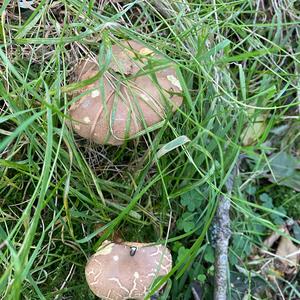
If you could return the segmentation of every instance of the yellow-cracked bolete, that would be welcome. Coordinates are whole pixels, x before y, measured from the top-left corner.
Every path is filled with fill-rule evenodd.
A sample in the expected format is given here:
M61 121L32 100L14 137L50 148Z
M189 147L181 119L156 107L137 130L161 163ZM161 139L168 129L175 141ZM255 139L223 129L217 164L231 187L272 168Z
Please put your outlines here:
M103 299L119 300L124 299L144 299L151 285L158 276L163 276L169 273L172 267L172 258L169 250L164 245L154 245L139 243L131 243L125 242L121 244L114 243L110 241L105 241L98 251L89 260L85 269L86 280L90 288L94 294Z
M175 111L182 103L181 87L176 75L175 67L149 49L134 41L125 41L112 46L112 57L108 69L100 79L78 90L79 99L70 107L69 112L72 121L70 123L76 133L99 144L108 144L119 145L149 127L163 120L169 111ZM74 69L75 81L81 81L92 78L100 71L97 62L89 60L84 60Z

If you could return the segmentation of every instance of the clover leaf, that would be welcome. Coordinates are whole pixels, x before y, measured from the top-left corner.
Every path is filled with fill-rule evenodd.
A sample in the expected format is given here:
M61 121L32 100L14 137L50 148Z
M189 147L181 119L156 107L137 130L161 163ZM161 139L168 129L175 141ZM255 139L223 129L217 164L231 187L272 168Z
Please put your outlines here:
M192 212L196 210L196 208L200 207L202 200L200 193L195 190L195 189L188 192L187 192L181 196L181 201L180 201L182 205L187 207L188 211Z

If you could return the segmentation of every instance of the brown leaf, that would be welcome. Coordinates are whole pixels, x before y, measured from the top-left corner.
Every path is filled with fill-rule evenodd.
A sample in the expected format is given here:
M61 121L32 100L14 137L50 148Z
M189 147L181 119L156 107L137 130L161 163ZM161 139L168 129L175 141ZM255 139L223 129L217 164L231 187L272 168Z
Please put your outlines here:
M276 232L273 232L269 237L265 239L263 244L268 248L271 248L273 245L280 237L281 236L280 233ZM277 230L284 232L287 230L285 230L285 226L283 226Z
M278 257L276 264L276 268L282 271L287 274L291 274L296 272L299 262L299 257L300 249L292 242L290 238L283 236L281 236L279 244L276 253Z
M19 4L20 8L24 8L29 9L33 11L36 9L31 5L33 5L35 1L31 0L32 1L28 0L22 0L24 1L19 1Z
M253 144L258 141L258 140L264 132L266 128L266 122L267 114L260 114L250 122L247 125L242 134L242 142L244 146L248 146ZM253 118L254 111L253 110L249 110L247 114Z

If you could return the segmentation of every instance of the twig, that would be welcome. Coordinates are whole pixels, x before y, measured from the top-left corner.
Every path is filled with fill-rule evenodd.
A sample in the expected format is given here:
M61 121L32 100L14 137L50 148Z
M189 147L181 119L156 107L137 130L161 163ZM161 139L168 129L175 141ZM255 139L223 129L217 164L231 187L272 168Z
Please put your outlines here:
M5 247L7 246L7 241L6 240L1 243L0 244L0 250Z
M191 288L194 299L195 300L201 300L202 298L202 291L201 286L199 282L200 281L193 281L191 284Z
M168 1L162 1L154 0L149 2L154 5L154 6L161 15L167 18L173 17L172 16L174 12L172 8L172 7Z
M230 208L230 198L222 195L220 198L219 203L214 221L215 246L215 266L214 289L214 300L227 300L227 285L228 263L228 250L229 240L231 235L230 224L230 218L229 214ZM237 161L226 183L227 195L230 196L233 188L234 183L234 179L237 173L242 156L240 156Z
M228 261L228 249L229 239L231 235L230 226L229 209L230 211L230 201L228 197L221 196L218 208L216 213L215 222L217 224L216 229L216 235L215 258L215 277L214 300L227 300L227 283Z

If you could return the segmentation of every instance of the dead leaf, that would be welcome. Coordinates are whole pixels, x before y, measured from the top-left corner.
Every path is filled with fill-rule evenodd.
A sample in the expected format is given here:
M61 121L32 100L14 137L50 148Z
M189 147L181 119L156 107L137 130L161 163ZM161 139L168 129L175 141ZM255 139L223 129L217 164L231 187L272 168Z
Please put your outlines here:
M291 274L296 273L299 262L299 258L300 249L292 242L290 238L283 236L280 239L280 241L277 249L276 254L278 258L276 262L276 269L277 269L287 274Z
M289 231L288 226L293 224L286 224L277 229L279 231L274 232L267 238L265 240L263 244L268 249L260 249L259 253L265 257L274 258L273 262L268 268L268 272L272 270L272 276L276 275L281 274L279 277L287 275L295 274L298 268L300 257L300 247L295 245L291 240ZM271 253L273 252L271 248L276 249L275 255ZM281 235L280 232L281 232L286 236Z
M267 115L265 114L259 114L257 117L253 117L252 122L249 123L245 129L242 134L242 143L244 146L248 146L253 144L253 143L257 141L264 132L266 127L266 122ZM249 113L250 117L254 115L254 111L253 110L249 110L248 115Z
M266 238L263 244L268 248L271 248L273 245L280 237L281 236L279 232L274 232L267 238ZM278 230L278 231L287 232L286 228L285 226L281 226Z
M31 5L33 5L35 1L33 0L29 1L31 0L21 0L23 1L19 1L19 6L20 8L29 9L33 11L36 9Z

